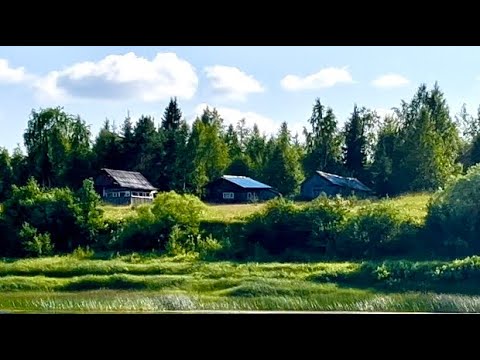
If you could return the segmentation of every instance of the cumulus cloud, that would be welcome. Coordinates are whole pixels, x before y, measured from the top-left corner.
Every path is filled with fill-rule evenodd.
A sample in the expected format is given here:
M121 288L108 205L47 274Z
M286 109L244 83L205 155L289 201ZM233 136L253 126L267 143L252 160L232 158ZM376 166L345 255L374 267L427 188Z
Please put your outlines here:
M379 88L392 88L404 86L409 84L410 81L402 75L396 74L390 73L392 74L387 74L380 76L372 81L372 85Z
M4 59L0 59L0 83L9 83L7 84L16 83L20 83L26 80L30 76L26 72L25 67L18 67L16 68L10 67L8 60Z
M341 68L333 67L328 67L320 70L319 72L302 77L295 75L286 75L281 81L281 87L288 91L295 91L317 89L332 87L342 83L346 84L354 82L350 73L346 67Z
M162 100L175 96L186 99L192 98L198 87L198 78L194 67L187 61L178 57L175 53L159 53L151 60L138 56L132 52L122 55L109 55L97 62L83 62L74 64L64 69L53 71L38 80L35 85L36 89L44 96L51 99L68 98L107 99L130 99L141 100L146 102Z
M248 94L265 92L265 90L261 83L252 76L247 74L236 67L217 65L209 66L204 68L207 78L209 79L214 92L215 93L230 100L245 101Z

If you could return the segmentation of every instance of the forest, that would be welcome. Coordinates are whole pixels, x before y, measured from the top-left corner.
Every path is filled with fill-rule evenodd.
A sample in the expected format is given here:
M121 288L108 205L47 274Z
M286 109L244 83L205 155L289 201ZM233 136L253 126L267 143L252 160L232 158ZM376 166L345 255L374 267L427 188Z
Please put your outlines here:
M430 191L442 188L450 177L463 173L470 167L480 161L480 113L473 116L467 113L465 104L458 114L451 115L446 99L437 83L429 90L423 83L409 101L401 100L392 115L381 118L372 110L355 104L349 117L341 128L333 110L317 98L313 104L310 118L305 120L304 134L292 134L286 122L282 123L277 134L269 135L260 132L257 124L248 129L244 118L227 126L216 109L207 109L190 124L183 117L180 106L175 98L171 99L158 126L152 116L144 115L135 122L128 116L119 127L107 119L98 134L94 138L86 121L79 116L70 114L60 107L32 110L23 138L26 154L18 147L11 153L0 147L0 203L11 195L12 185L23 186L32 177L43 187L79 189L84 179L94 177L102 167L141 172L151 183L162 191L192 194L201 197L207 183L224 174L249 176L270 185L287 197L295 197L303 180L317 170L358 178L381 196L393 196L407 192Z

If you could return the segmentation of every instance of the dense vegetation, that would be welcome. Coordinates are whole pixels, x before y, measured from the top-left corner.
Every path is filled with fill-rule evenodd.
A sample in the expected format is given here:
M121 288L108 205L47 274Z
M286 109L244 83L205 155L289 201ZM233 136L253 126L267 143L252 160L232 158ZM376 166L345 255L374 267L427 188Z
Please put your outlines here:
M49 108L32 111L24 136L25 154L18 147L11 155L6 149L0 149L0 203L8 198L12 191L11 184L24 185L33 176L41 186L79 189L84 179L95 176L102 167L140 171L156 186L162 190L201 196L206 183L225 173L251 176L276 188L285 196L297 195L301 181L317 170L357 177L371 187L380 195L392 195L413 191L436 190L445 185L450 176L455 176L479 161L480 117L469 116L464 107L457 116L452 117L443 94L437 83L430 91L422 84L410 101L402 101L393 114L382 119L372 110L354 104L352 113L341 129L333 110L316 99L304 131L304 140L300 141L298 134L292 135L286 123L282 124L277 134L269 136L261 133L256 125L248 129L245 119L240 119L236 125L226 125L217 110L208 108L191 124L186 123L176 99L171 100L158 124L151 116L142 116L134 123L128 116L119 128L107 120L94 140L84 119L67 113L61 108Z

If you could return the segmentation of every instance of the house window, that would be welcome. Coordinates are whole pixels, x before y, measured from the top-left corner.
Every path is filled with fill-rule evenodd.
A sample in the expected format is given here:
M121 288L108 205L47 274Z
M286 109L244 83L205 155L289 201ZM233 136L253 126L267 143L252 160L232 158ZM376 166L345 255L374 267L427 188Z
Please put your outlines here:
M124 195L125 197L129 197L130 195L130 191L125 191Z
M252 200L254 197L252 192L248 192L247 194L247 198L248 200Z
M234 193L232 192L223 192L223 199L234 199Z

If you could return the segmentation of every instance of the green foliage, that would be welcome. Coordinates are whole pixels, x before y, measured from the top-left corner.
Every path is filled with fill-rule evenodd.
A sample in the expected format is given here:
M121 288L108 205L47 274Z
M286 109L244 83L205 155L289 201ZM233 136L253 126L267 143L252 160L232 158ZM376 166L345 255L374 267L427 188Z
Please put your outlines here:
M334 248L335 240L338 236L338 232L346 214L347 202L340 199L334 199L320 198L314 201L307 206L302 208L296 205L291 201L282 198L269 201L266 206L261 212L253 214L247 219L244 236L247 254L254 251L256 246L260 246L272 254L280 254L288 250L297 249L307 251L323 251Z
M397 208L389 204L372 204L359 209L357 213L350 217L347 221L339 237L337 244L337 254L350 257L370 257L381 256L404 255L413 250L413 246L412 242L416 233L416 226L410 221L404 219Z
M158 194L153 203L153 206L146 205L140 206L135 209L136 215L125 220L123 227L118 232L118 238L114 241L120 249L141 250L164 250L169 239L173 239L170 245L169 251L176 251L176 243L182 242L194 241L188 236L196 236L199 232L201 217L206 208L205 206L199 199L192 195L180 195L171 191Z
M38 234L37 229L32 227L29 223L24 223L19 233L19 238L22 243L24 249L27 254L31 256L35 256L39 257L52 255L53 251L53 246L48 232L43 234Z
M299 155L292 146L290 132L285 121L281 126L277 139L273 142L272 147L264 172L265 179L267 183L282 194L285 195L295 194L299 190L299 186L304 178L302 170L300 166Z
M25 146L27 150L27 162L31 170L30 175L35 177L43 186L63 186L67 185L75 187L78 183L78 176L85 176L89 175L90 137L90 132L84 121L65 112L61 107L42 109L38 111L32 110L24 136Z
M428 212L426 222L427 233L431 242L431 246L435 250L452 254L462 254L476 252L480 251L480 243L478 235L480 232L480 208L478 205L480 201L480 165L476 165L469 169L466 175L459 177L448 184L445 189L437 192L428 207Z
M98 228L102 226L101 212L98 208L98 196L93 193L92 182L88 180L84 181L84 186L79 192L79 198L70 190L57 188L49 189L42 189L32 177L25 186L21 187L14 186L11 198L4 203L4 216L5 222L11 234L15 240L10 251L17 254L22 251L20 231L26 222L40 234L49 234L52 243L57 251L72 251L76 246L92 244L95 240ZM27 229L25 234L29 234Z
M189 166L186 172L187 174L186 181L190 190L195 194L199 196L203 195L204 186L209 182L221 176L228 165L229 161L228 150L224 136L221 135L222 120L216 109L211 110L206 108L201 117L196 119L192 126L192 130L186 148L186 153L189 160Z
M367 157L370 151L371 145L371 129L373 125L378 119L377 115L373 112L365 108L359 108L355 105L351 117L345 125L344 135L345 135L344 161L346 169L350 174L363 180L365 177L365 168L367 164Z
M80 246L75 249L72 253L72 257L76 259L82 260L83 259L88 259L92 258L95 254L94 250L92 249L87 245L86 247L82 247Z
M306 140L306 155L304 159L304 166L305 172L309 177L318 170L335 173L339 169L339 165L341 156L341 137L338 131L336 118L331 108L325 108L317 97L313 107L312 114L309 120L311 127L311 132L304 128L304 133Z
M6 199L7 199L11 192L11 186L13 183L14 178L13 174L13 170L11 164L11 160L8 151L0 146L0 203Z
M449 114L449 110L443 95L436 83L432 91L427 91L426 85L421 85L410 103L402 102L402 108L396 110L400 126L395 154L393 161L392 177L396 193L408 191L435 190L445 185L450 175L458 173L460 169L456 162L460 145L458 131Z

